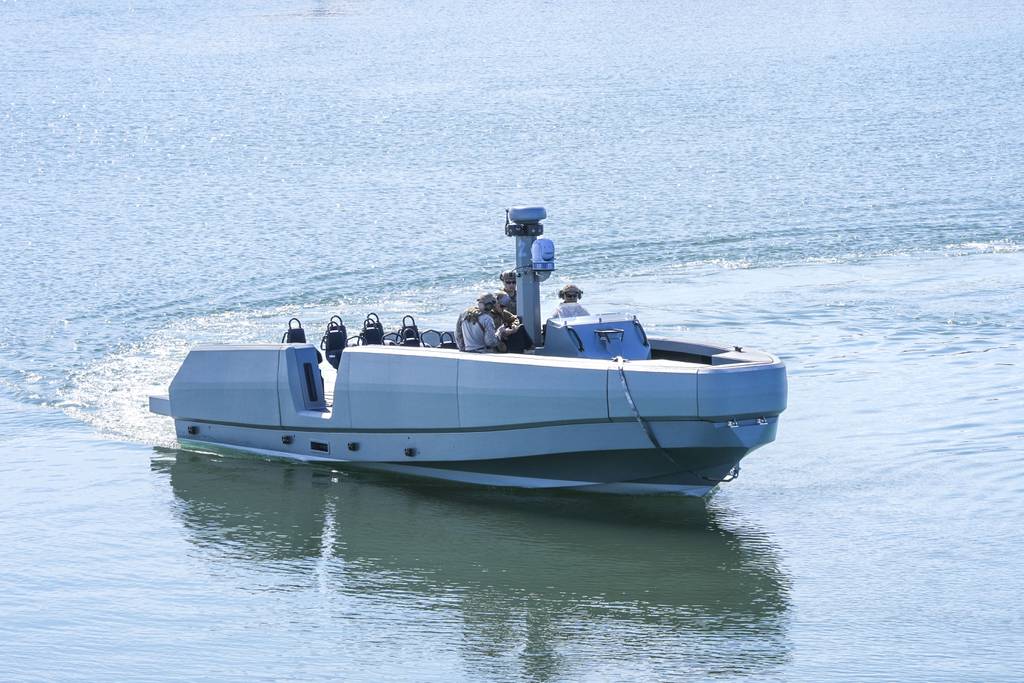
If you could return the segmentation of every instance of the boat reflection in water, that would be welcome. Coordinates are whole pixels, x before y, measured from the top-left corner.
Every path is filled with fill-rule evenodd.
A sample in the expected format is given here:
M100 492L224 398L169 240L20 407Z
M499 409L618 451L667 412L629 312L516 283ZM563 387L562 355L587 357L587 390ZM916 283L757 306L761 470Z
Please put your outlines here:
M787 634L788 584L769 541L761 533L728 531L702 501L656 497L647 498L498 491L335 471L328 467L217 457L199 453L160 449L153 461L153 471L167 476L175 497L175 510L199 556L219 573L236 577L240 570L252 591L315 591L357 600L365 615L354 623L347 605L344 638L382 641L438 638L437 650L449 649L474 676L515 673L539 679L583 676L600 668L601 675L634 677L639 673L762 675L777 670L790 657Z

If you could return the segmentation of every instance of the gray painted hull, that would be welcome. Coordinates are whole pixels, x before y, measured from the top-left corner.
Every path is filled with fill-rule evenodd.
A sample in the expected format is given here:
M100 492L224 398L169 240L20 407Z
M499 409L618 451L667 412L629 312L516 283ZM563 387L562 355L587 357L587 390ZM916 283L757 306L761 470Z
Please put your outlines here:
M232 451L293 460L336 463L342 466L487 486L562 489L625 494L666 493L703 496L725 479L747 453L775 439L778 417L786 403L785 366L768 354L654 340L651 347L671 357L632 361L521 354L472 354L442 349L365 346L345 350L330 393L318 367L315 347L307 344L198 346L189 353L171 384L167 397L151 397L150 410L174 418L178 439L185 447L213 451Z
M653 448L640 426L632 421L558 425L459 432L377 432L292 430L178 421L179 441L186 448L217 452L236 452L301 461L335 463L344 467L487 486L560 489L623 494L677 494L700 497L711 491L749 452L775 439L777 419L744 423L714 423L696 420L664 421L651 424L663 448ZM316 445L329 448L329 454L313 449ZM290 444L282 444L282 437L290 437ZM578 450L584 444L591 448Z

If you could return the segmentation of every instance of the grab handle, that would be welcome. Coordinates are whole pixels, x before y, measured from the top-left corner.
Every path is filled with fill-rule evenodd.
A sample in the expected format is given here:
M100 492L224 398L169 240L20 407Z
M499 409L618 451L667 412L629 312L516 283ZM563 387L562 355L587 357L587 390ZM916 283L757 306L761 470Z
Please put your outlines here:
M579 335L573 327L567 325L566 329L569 333L575 340L579 351L582 352L584 351L584 345Z
M644 347L649 346L648 338L645 331L643 327L638 320L634 316L633 323L636 328L642 336L642 341Z

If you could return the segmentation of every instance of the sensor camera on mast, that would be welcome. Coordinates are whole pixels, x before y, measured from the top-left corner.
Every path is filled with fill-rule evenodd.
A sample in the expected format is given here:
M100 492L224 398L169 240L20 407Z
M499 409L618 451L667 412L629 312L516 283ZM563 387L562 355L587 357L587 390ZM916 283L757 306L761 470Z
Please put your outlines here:
M542 221L546 219L546 210L542 207L520 206L522 207L512 207L506 210L506 224L505 228L507 236L538 236L543 234L544 227Z
M545 231L542 221L547 218L546 211L543 207L533 206L520 206L507 209L505 231L507 236L516 237L517 312L531 338L537 346L542 346L539 284L548 278L554 270L554 245L550 240L538 237Z

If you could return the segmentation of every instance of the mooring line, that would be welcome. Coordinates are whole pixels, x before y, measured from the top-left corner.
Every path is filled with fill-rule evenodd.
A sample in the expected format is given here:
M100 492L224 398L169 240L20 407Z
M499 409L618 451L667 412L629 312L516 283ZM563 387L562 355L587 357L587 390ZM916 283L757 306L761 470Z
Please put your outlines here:
M624 370L625 359L621 356L615 356L616 364L627 402L635 418L642 428L648 439L654 447L660 453L676 467L705 481L716 484L730 481L738 476L739 469L737 464L727 476L719 480L711 479L690 469L683 468L659 442L648 422L642 418L631 394Z

